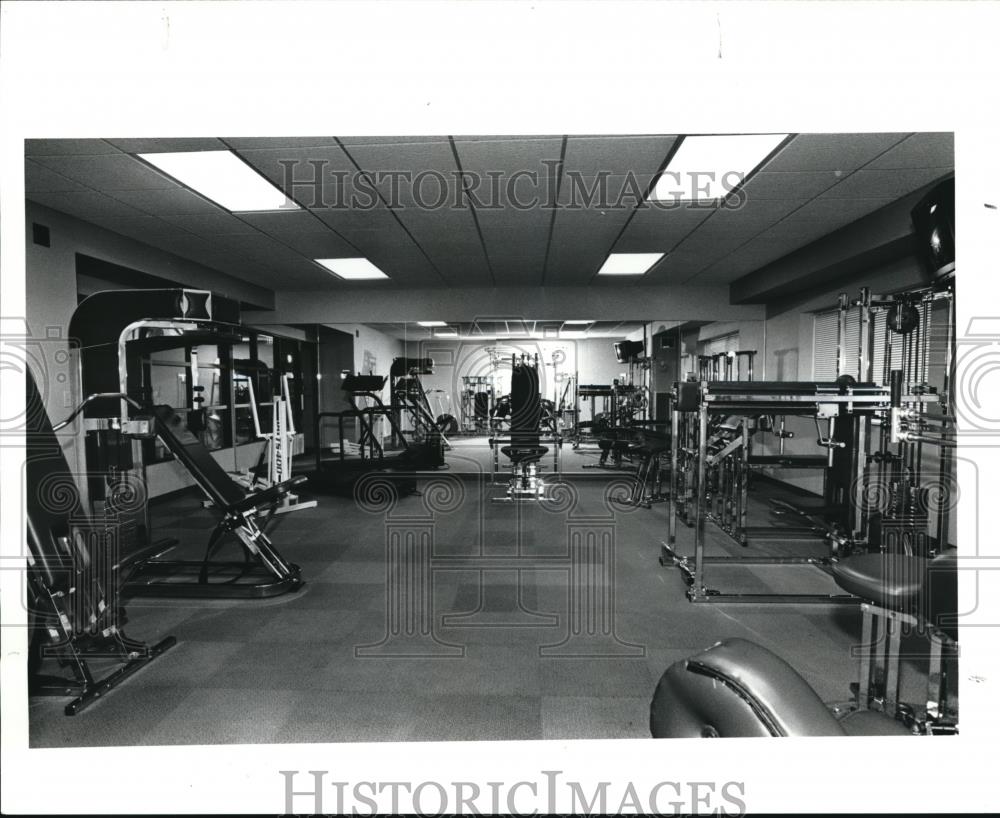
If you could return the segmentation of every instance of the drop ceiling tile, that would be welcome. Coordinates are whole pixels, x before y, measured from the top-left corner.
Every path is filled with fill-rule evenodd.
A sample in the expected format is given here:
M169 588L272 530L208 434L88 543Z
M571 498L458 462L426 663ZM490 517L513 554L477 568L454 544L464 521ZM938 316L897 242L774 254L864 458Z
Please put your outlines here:
M143 153L207 151L227 150L226 145L220 140L216 138L199 138L135 138L107 139L109 143L125 153Z
M382 177L372 176L373 181L386 205L400 213L414 211L432 213L451 210L468 210L469 204L460 182L453 175L436 170L417 174L410 178L400 177L391 180L387 175Z
M841 134L799 134L761 169L766 172L789 171L841 171L845 173L855 170L875 158L881 153L906 137L905 133Z
M614 248L615 252L667 252L679 243L711 215L715 210L689 205L674 205L670 207L659 207L651 204L639 208Z
M210 236L240 234L257 234L258 232L254 227L245 223L241 219L226 213L208 213L210 214L187 215L165 215L162 220L201 236Z
M226 211L187 189L176 188L159 190L123 190L113 192L114 198L125 204L149 214L161 217L177 215L225 214Z
M433 142L448 142L448 135L396 135L384 136L375 135L373 136L344 136L339 139L345 146L352 145L395 145L418 144Z
M900 198L950 173L951 169L946 167L903 170L898 169L876 170L862 169L851 175L822 195L824 199L848 198L852 199L871 198Z
M449 286L492 286L493 279L485 257L481 252L465 255L454 253L441 256L433 256L435 265Z
M779 200L808 199L820 194L844 178L835 171L793 172L758 172L742 188L748 200Z
M564 171L574 171L591 178L602 172L613 175L632 173L652 177L669 153L676 139L673 135L641 136L568 137Z
M875 198L849 199L824 196L805 205L789 217L801 222L825 225L829 228L829 232L869 214L882 207L893 202L895 198Z
M706 281L712 278L731 276L731 280L745 275L786 254L782 249L767 245L761 245L752 249L745 247L717 261L695 274L695 280L700 281L703 275Z
M724 233L746 237L754 235L770 227L785 217L803 207L809 200L802 199L782 200L760 199L749 199L740 207L720 207L698 228L697 233Z
M695 253L701 254L707 258L705 265L718 259L744 245L750 240L749 236L717 231L711 232L702 228L692 233L672 249L671 254L682 253L688 254Z
M58 173L88 186L93 189L111 193L120 190L147 190L176 189L180 187L176 182L137 159L124 154L110 155L67 157L41 157L37 159L39 163Z
M525 211L508 211L477 212L481 231L491 254L505 250L537 252L540 247L543 251L548 242L552 216L551 212L541 210Z
M210 241L217 246L230 249L245 256L260 259L296 259L302 256L275 239L260 233L251 234L222 234L213 236Z
M27 139L25 143L25 155L31 157L68 155L87 155L116 154L120 151L103 139Z
M367 254L368 258L397 284L416 287L439 286L444 283L441 275L418 251L387 251L379 250Z
M934 168L954 168L954 134L950 132L913 134L866 166L866 170Z
M337 147L337 137L332 135L327 136L299 137L226 137L222 140L236 151L249 150L270 150L297 149L315 147Z
M437 267L440 262L446 262L452 255L468 258L477 258L481 264L485 264L485 255L479 236L473 231L464 231L450 239L444 236L415 233L414 237L421 248Z
M146 243L177 255L204 263L204 258L211 257L213 260L220 257L231 258L230 254L221 253L217 244L204 238L185 233L165 234L151 235L147 238Z
M27 198L53 209L92 222L99 222L102 217L119 216L127 217L144 215L136 209L116 199L97 192L87 191L73 191L69 192L34 193Z
M139 215L126 217L105 217L101 219L100 226L117 233L140 240L146 240L153 236L167 237L179 239L183 239L192 236L188 231L179 226L152 216Z
M577 242L553 242L549 249L549 254L546 270L546 284L587 284L604 262L608 254L608 241L600 237L594 238L581 237Z
M758 267L783 257L793 251L787 240L778 240L758 238L738 249L731 255L745 261L751 262Z
M561 208L557 211L554 223L553 240L561 242L567 240L571 241L585 236L593 240L606 242L609 248L631 217L633 212L631 208L597 210L598 209L585 209L573 210Z
M252 213L241 213L239 218L262 232L272 235L315 233L326 236L330 231L329 226L311 212L304 209Z
M711 253L698 248L685 249L683 246L670 253L642 277L642 284L675 283L681 283L725 256L726 251Z
M810 218L797 219L795 213L787 219L778 223L759 234L757 238L767 241L783 241L787 243L790 251L811 242L825 235L833 230L828 222Z
M325 223L350 243L358 247L385 244L407 243L412 245L412 241L389 210L383 206L369 209L330 209L312 211Z
M744 257L737 253L726 257L697 273L694 280L696 284L705 281L729 278L729 280L734 280L752 272L759 267L760 263L751 257Z
M73 191L82 191L87 190L85 186L43 166L32 160L25 160L25 194Z
M359 256L358 250L329 228L325 233L293 233L271 234L283 244L298 253L311 259L322 258L347 258Z
M456 138L456 147L463 171L478 174L485 179L490 172L499 173L506 177L521 173L531 173L539 178L554 174L561 154L562 138L533 138L519 139L487 138Z
M410 143L395 142L391 143L345 143L346 152L363 170L371 172L399 172L415 175L428 171L435 171L448 175L452 180L457 169L451 146L447 140Z
M363 207L378 199L371 190L360 190L352 183L357 175L357 169L339 146L316 146L237 151L239 156L274 184L291 195L301 205L314 210L345 209L352 205Z
M557 201L560 206L569 209L609 210L630 212L641 206L646 206L646 197L654 177L652 174L611 175L603 178L597 176L589 177L567 172L560 179ZM648 203L649 207L663 209L676 206L676 203Z

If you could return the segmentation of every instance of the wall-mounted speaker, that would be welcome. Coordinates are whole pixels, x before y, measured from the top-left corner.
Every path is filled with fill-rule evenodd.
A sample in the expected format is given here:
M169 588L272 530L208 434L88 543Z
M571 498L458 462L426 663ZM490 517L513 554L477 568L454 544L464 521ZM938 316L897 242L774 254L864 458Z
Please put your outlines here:
M955 196L954 177L935 186L911 211L911 217L915 228L918 244L918 250L932 275L938 277L953 272L955 268Z
M614 343L614 349L618 363L629 363L642 356L645 347L643 341L623 341Z

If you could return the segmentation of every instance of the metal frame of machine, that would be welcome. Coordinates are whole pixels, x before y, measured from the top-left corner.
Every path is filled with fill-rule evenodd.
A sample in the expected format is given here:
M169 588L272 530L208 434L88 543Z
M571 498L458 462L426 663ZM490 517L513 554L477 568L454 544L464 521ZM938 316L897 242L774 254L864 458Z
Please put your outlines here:
M836 594L766 594L721 592L706 585L706 567L713 564L746 565L808 564L827 571L831 561L853 551L901 545L883 541L882 516L874 515L867 492L872 481L892 489L892 501L883 519L913 528L922 522L914 508L919 504L920 446L927 442L941 446L940 473L943 479L950 468L949 416L951 400L954 324L953 278L916 292L875 297L865 288L854 302L843 296L839 299L838 370L847 369L847 310L859 310L858 371L869 376L862 384L844 376L833 382L688 382L675 384L672 399L671 485L667 543L662 544L661 564L680 567L688 586L688 598L696 602L778 602L801 603L857 602L855 596ZM829 541L829 557L770 556L706 556L704 521L713 520L743 546L751 535L766 533L746 526L748 480L752 469L819 465L817 460L783 454L784 418L791 415L813 416L817 425L817 445L826 449L826 508L840 508L835 523L798 512L807 525L784 531L785 536L818 535ZM927 309L916 318L903 314L915 303L928 304L939 298L950 298L945 388L940 396L926 385L930 337ZM760 417L779 418L780 455L754 457L749 446ZM872 382L874 335L873 311L887 309L883 383ZM675 552L678 515L695 528L695 552L689 557ZM736 416L742 420L727 438L713 443L713 430L725 429L721 421ZM946 508L937 519L938 543L945 542L948 524ZM871 452L873 422L880 422L879 450ZM901 369L891 369L894 343L900 344ZM708 469L716 470L716 488L710 502ZM782 537L783 528L767 529L766 538ZM798 513L790 506L777 508L779 513ZM929 411L940 404L942 413L932 418ZM913 549L912 543L904 537L903 548ZM819 424L825 419L828 429L822 433Z
M555 424L550 424L547 434L542 433L544 411L539 387L537 354L532 358L522 352L520 360L512 354L511 427L508 435L493 434L489 440L492 455L491 486L505 486L507 490L505 496L491 498L491 502L512 502L520 500L539 500L545 498L548 484L540 474L538 462L547 452L547 447L541 446L542 442L551 442L555 475L561 474L560 455L562 436ZM501 452L511 460L511 477L506 483L499 480L499 459Z
M229 346L242 340L238 303L206 291L181 288L173 289L105 291L91 296L81 303L69 321L83 394L90 395L72 415L84 414L89 500L92 506L114 505L116 492L141 490L142 506L129 520L122 516L122 533L134 538L132 552L122 555L123 589L131 594L185 597L263 598L295 590L303 585L298 567L285 561L264 533L276 507L303 478L292 478L260 492L245 492L224 470L193 435L176 425L177 414L168 406L153 406L153 394L140 361L151 350L183 348L205 343ZM178 544L176 540L153 542L148 499L145 450L155 436L161 439L224 516L210 538L204 560L163 559L163 555ZM221 562L210 558L228 532L236 536L244 550L244 560ZM255 517L262 513L267 516L259 525Z

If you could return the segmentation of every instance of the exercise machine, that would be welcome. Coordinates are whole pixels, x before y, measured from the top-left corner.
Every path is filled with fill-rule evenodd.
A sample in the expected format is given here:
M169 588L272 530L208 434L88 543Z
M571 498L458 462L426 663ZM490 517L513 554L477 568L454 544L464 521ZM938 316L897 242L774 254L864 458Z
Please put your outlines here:
M834 382L686 382L677 384L673 395L670 506L668 512L668 542L662 546L661 564L678 566L689 586L687 595L692 602L852 602L851 596L840 594L785 594L723 593L706 585L706 567L713 564L765 565L806 564L827 570L831 559L864 547L865 506L855 498L863 489L868 467L862 440L865 425L875 414L887 418L894 402L917 414L937 396L925 394L905 395L874 383L857 383L849 375ZM827 424L826 436L816 441L827 448L828 474L823 508L831 554L824 558L788 556L711 556L705 554L705 522L709 518L712 495L734 493L740 497L733 524L743 531L736 538L746 544L747 474L750 431L749 418L778 413L809 416ZM679 556L675 549L678 514L685 515L694 529L695 548L693 556ZM711 417L743 417L739 427L719 423L710 432ZM709 468L723 467L721 473L716 469L714 488L709 488ZM738 465L733 482L728 479L726 465ZM681 429L681 418L686 415L685 430ZM738 452L738 461L729 458Z
M508 437L494 433L489 440L493 457L492 484L506 486L505 497L492 498L494 502L508 502L526 499L536 500L545 498L547 485L541 473L540 461L550 450L543 444L543 407L539 388L538 357L523 354L519 357L512 355L510 430ZM557 475L560 470L559 452L562 442L558 429L551 425L544 439L553 445L553 470ZM498 480L500 453L509 459L511 467L509 480L504 484Z
M410 434L413 442L437 445L438 440L446 448L450 447L443 433L444 429L452 426L454 419L449 413L435 416L420 377L434 373L434 361L430 358L416 358L400 357L394 359L390 369L390 405L393 417L393 445L402 445L406 433Z
M220 359L232 360L232 348L244 342L246 330L239 323L239 304L206 291L183 289L105 291L86 298L72 314L69 330L81 377L81 394L88 395L68 419L82 418L88 474L87 490L91 507L98 515L109 508L117 509L121 542L122 589L124 594L187 597L268 597L298 589L303 583L298 567L284 559L265 532L293 487L303 484L305 477L293 477L261 491L248 491L233 480L203 441L213 407L205 404L204 386L197 382L197 347L214 346ZM175 539L153 539L148 496L147 466L158 446L180 465L211 502L220 519L212 531L202 559L169 559L164 555L183 544ZM184 362L181 374L189 408L178 410L154 399L157 394L150 357L166 350ZM241 560L218 560L215 555L225 543L235 541L243 555ZM227 391L233 386L228 367L221 367ZM235 414L234 401L227 407Z
M471 434L488 432L490 412L494 399L492 377L484 375L462 376L461 427L461 431Z
M947 544L950 511L944 502L931 520L927 480L947 488L953 479L954 417L953 377L954 311L954 279L950 276L918 290L889 295L874 295L865 287L854 300L842 294L838 301L838 371L845 374L853 346L862 383L847 373L830 382L699 381L676 383L672 396L672 429L677 441L671 450L671 509L661 563L677 565L684 572L691 601L745 601L831 602L845 595L726 594L705 585L705 566L715 563L747 565L811 564L828 571L836 558L857 552L888 551L928 557ZM772 468L821 468L825 490L819 503L771 500L772 514L780 525L756 530L746 524L750 474ZM704 521L714 522L742 546L778 538L822 538L830 545L827 556L709 556L704 553ZM811 418L822 455L791 455L784 450L787 417ZM674 550L678 518L695 528L695 554L681 558ZM769 432L779 439L778 454L753 453L752 437ZM882 369L875 372L876 346L881 345ZM851 314L856 334L848 332ZM931 362L935 352L942 361Z
M379 375L348 374L343 377L342 388L350 409L318 413L316 430L317 444L314 469L310 476L311 482L323 489L343 494L352 494L359 480L371 473L382 473L400 496L416 492L416 472L437 469L444 465L444 446L442 436L433 434L423 440L409 442L397 422L398 412L380 399L388 378ZM335 419L338 432L337 454L333 457L325 456L322 431L324 419ZM387 451L380 430L383 423L388 425L388 438L397 448ZM348 442L347 422L357 427L358 439L356 446ZM348 456L348 449L355 449L353 456Z
M80 493L44 407L31 370L26 372L26 514L30 642L29 663L29 695L74 696L64 709L65 715L74 715L110 692L176 644L175 637L167 637L152 645L129 638L123 629L128 619L119 594L118 521L113 508L99 518L86 514ZM69 673L56 676L42 673L50 660Z
M289 383L290 374L286 373L279 378L280 392L272 398L268 411L270 418L270 431L263 432L254 381L269 383L269 377L260 378L262 368L266 373L267 367L259 362L246 362L236 361L235 376L238 402L240 398L241 384L245 390L245 402L250 407L254 439L264 440L264 446L255 467L234 473L238 482L251 491L265 490L291 480L295 446L298 435L291 406ZM289 491L275 509L276 515L316 507L316 500L304 500Z
M670 442L669 428L664 428L666 424L654 421L641 421L630 425L631 437L628 445L627 456L630 461L635 463L634 478L631 491L626 495L611 497L613 501L625 505L650 509L653 504L666 502L668 495L664 488L664 475L668 474Z

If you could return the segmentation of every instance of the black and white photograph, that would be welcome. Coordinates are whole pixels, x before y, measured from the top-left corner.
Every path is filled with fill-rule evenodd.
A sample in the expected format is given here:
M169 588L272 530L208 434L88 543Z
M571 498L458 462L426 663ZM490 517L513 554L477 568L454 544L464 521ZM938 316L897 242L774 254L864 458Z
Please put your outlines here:
M2 291L0 327L4 813L695 814L990 811L997 688L997 546L991 535L1000 427L1000 310L996 281L1000 204L994 64L986 44L999 15L995 3L41 3L6 4L3 16Z

